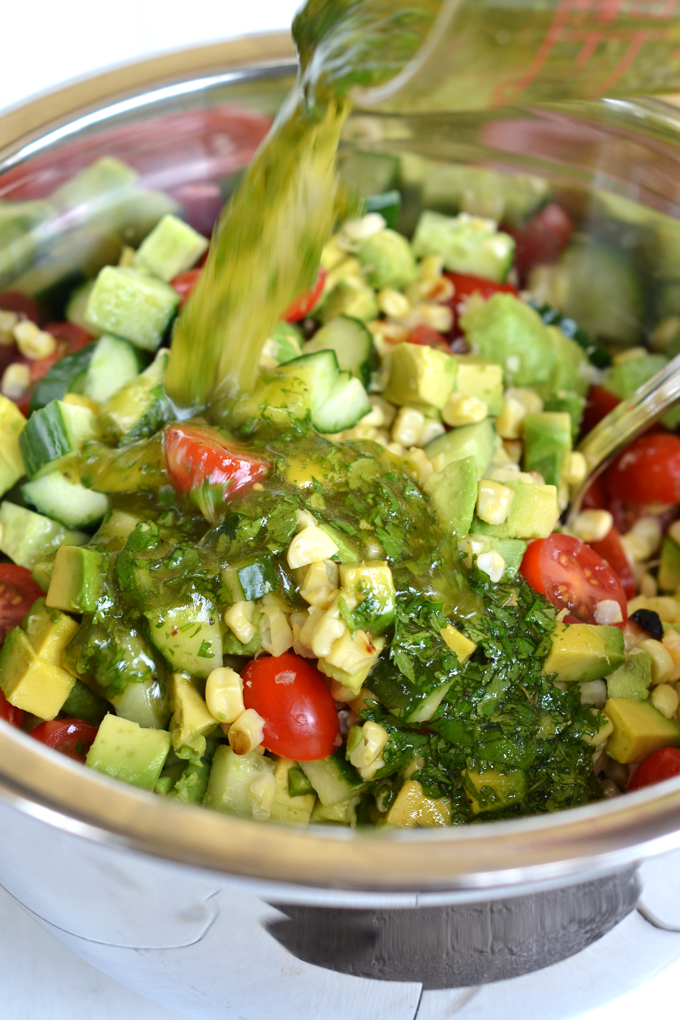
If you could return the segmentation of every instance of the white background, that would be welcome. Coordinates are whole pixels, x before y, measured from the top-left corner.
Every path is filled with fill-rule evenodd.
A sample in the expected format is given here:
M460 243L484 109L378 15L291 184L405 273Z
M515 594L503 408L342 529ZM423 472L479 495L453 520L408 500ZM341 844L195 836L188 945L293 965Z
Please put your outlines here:
M257 31L287 28L300 0L192 0L113 0L109 3L90 0L6 0L2 5L0 76L0 110L74 78L146 56ZM98 973L55 942L0 891L0 958L3 964L0 991L2 1020L69 1020L78 1015L97 1020L124 1016L139 1020L179 1020L178 1015L146 1002ZM588 1014L587 1020L639 1020L640 1016L678 1017L680 1010L680 963L626 999ZM517 1020L521 1020L521 1006L518 1002ZM669 881L678 881L678 876L669 876Z

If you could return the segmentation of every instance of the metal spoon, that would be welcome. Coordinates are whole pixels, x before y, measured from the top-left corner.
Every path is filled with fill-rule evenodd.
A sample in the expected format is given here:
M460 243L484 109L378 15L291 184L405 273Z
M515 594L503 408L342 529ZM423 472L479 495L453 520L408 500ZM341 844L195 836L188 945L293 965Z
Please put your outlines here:
M586 460L588 471L587 477L572 495L566 524L570 524L579 512L583 496L590 485L620 451L655 422L680 399L680 355L677 355L668 365L635 391L633 395L620 403L594 428L587 435L578 448Z

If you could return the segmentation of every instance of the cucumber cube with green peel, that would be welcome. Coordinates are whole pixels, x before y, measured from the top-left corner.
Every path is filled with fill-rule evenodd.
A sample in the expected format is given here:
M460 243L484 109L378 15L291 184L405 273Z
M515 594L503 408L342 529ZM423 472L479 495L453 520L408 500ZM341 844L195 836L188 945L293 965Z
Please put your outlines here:
M102 721L95 739L87 755L86 765L95 770L146 790L153 791L169 752L171 740L169 733L165 730L141 727L136 723L108 713Z
M31 570L40 562L47 558L63 545L85 545L90 538L85 532L69 530L57 521L31 510L5 500L0 506L0 551L19 565Z
M400 289L414 282L418 276L418 268L411 246L406 238L391 229L384 229L370 236L362 245L356 255L364 268L368 281L376 291L387 287Z
M106 438L124 446L151 435L157 431L160 426L171 418L172 409L162 384L169 355L167 350L161 349L150 366L118 389L102 403L97 421L98 427Z
M94 550L71 546L62 546L57 552L46 601L47 606L67 612L84 613L91 613L95 612L105 569L105 561L101 554Z
M39 511L63 524L68 528L85 528L101 520L109 507L107 496L87 488L79 483L70 481L65 475L58 471L53 471L34 479L22 486L21 491L25 499L33 504Z
M161 342L164 334L179 304L180 296L164 281L133 267L106 266L100 272L90 295L85 316L102 330L109 331L146 350L155 351Z
M96 438L95 416L89 408L70 404L54 399L44 407L32 414L19 436L19 444L27 476L32 479L61 468L80 451L85 440Z
M524 471L535 471L541 474L547 484L558 486L566 472L567 464L572 447L572 426L570 414L564 412L543 412L526 415L523 425L524 457Z
M127 188L137 180L139 175L134 169L122 161L112 157L103 157L81 171L71 178L52 193L50 201L62 211L85 205L122 188Z
M62 401L68 392L81 392L95 348L95 344L88 344L82 348L59 359L49 370L45 377L38 382L32 394L29 409L31 415L56 400Z
M176 216L169 214L161 219L142 243L135 255L134 264L149 271L167 282L193 267L209 246L208 240Z
M434 255L442 256L445 268L452 272L472 275L497 282L505 281L514 259L515 243L513 238L498 230L494 221L461 213L453 218L430 210L424 210L419 219L412 244L414 254L419 258Z
M233 813L245 817L252 817L252 802L250 794L250 786L255 780L267 775L274 775L275 767L273 760L253 751L238 756L229 746L222 744L216 750L211 769L203 806L214 809Z
M140 361L142 357L137 348L128 341L111 333L104 333L96 343L83 381L82 394L99 404L109 399L125 385L135 379L144 367L145 362Z
M144 614L149 622L149 638L173 670L187 672L200 679L206 679L211 671L222 664L223 649L219 615L212 602L203 596L196 593L186 605L148 610Z

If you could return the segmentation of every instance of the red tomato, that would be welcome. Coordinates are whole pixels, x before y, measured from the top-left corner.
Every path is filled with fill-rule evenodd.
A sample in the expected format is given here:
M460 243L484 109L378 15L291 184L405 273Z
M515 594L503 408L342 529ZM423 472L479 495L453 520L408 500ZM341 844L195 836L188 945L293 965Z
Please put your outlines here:
M259 658L250 662L242 672L244 703L247 709L253 709L265 720L263 743L266 749L285 757L300 761L318 760L330 756L341 744L339 720L333 699L319 671L307 660L291 653L285 653L278 657Z
M426 324L422 323L415 326L411 332L408 342L418 345L429 346L450 353L450 348L444 336L433 328Z
M33 580L29 571L23 567L9 563L0 563L0 646L4 642L4 638L9 630L21 623L33 603L44 594L40 588Z
M607 497L600 477L592 481L589 487L584 494L582 501L582 509L607 509Z
M243 449L239 445L227 440L216 430L208 425L169 425L165 431L165 457L171 480L177 492L187 494L207 519L214 520L223 506L238 492L248 488L266 475L269 469L268 461Z
M581 435L584 436L589 432L611 411L620 403L620 399L602 387L598 386L592 386L589 391L585 405L581 428Z
M633 572L620 540L619 534L615 527L612 527L606 537L598 542L588 542L589 546L608 563L617 574L627 598L632 599L637 595L637 589Z
M75 760L85 763L86 756L98 732L98 728L83 720L71 718L53 720L44 722L32 730L30 735L47 746Z
M667 433L651 433L639 437L619 455L602 477L605 490L611 499L634 500L650 503L673 504L680 502L680 437Z
M180 295L180 308L185 304L189 296L195 287L201 274L201 268L196 268L180 274L171 281L171 285L176 292Z
M320 267L318 273L317 279L313 289L298 297L286 311L282 318L289 322L295 322L305 318L313 309L319 300L321 296L327 275L326 269Z
M18 291L5 291L0 293L0 309L7 311L13 311L24 315L33 322L38 323L39 319L39 310L35 301L30 297Z
M525 276L534 265L555 263L566 248L574 229L572 221L560 206L555 203L551 203L529 220L522 228L515 230L504 228L515 238L516 244L515 264L520 274Z
M627 616L627 599L619 578L610 565L586 544L575 538L561 534L553 534L547 538L533 541L528 546L521 565L521 572L532 588L544 596L560 610L567 609L569 614L564 618L567 623L595 623L595 608L598 603L605 600L614 600L620 605L623 621L617 625L623 629Z
M663 781L672 777L680 775L680 749L669 747L656 751L645 760L634 773L630 780L628 788L631 792Z
M24 718L24 711L15 707L9 703L0 688L0 718L6 721L17 728L21 728Z

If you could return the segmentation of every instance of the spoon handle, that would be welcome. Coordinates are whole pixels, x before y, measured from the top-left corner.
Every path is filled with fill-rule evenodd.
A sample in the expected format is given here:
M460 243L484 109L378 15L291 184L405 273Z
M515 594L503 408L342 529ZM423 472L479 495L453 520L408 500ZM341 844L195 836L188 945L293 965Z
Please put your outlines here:
M567 523L571 522L579 511L584 493L593 481L605 468L617 453L656 421L680 399L680 354L664 368L644 384L630 397L618 404L584 439L577 449L585 456L588 469L588 474L585 480L572 495Z

